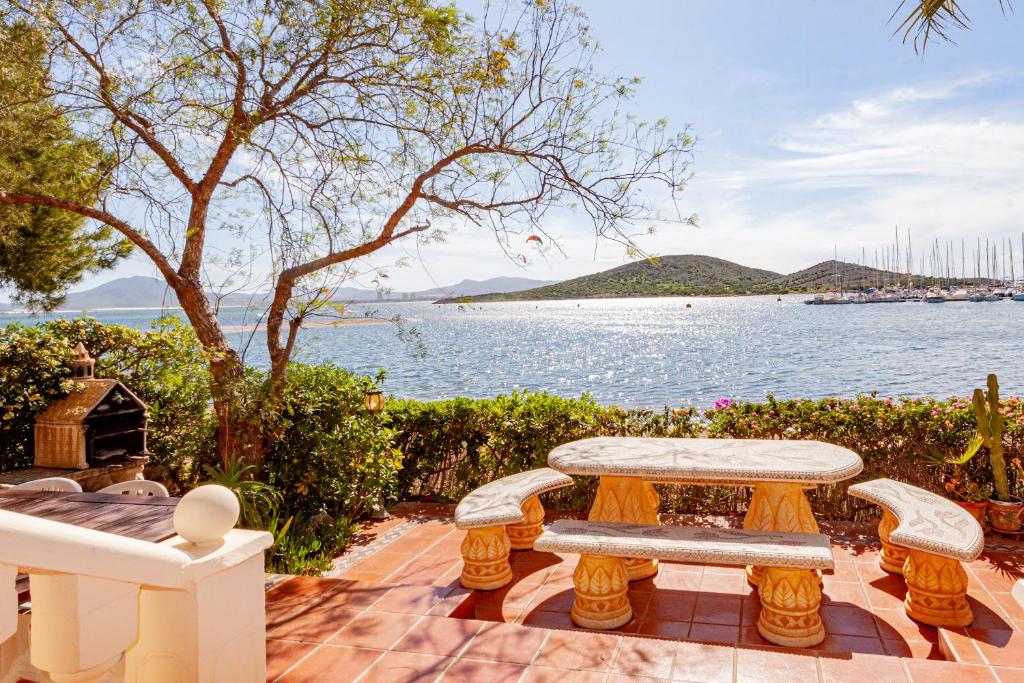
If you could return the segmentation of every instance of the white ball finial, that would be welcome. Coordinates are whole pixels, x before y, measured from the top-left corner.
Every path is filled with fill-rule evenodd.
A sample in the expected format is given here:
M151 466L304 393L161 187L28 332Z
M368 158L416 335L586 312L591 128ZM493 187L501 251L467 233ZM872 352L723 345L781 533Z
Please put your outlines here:
M241 512L238 500L234 493L223 486L213 484L200 486L187 493L178 504L174 512L173 523L175 530L179 536L195 544L208 543L221 540L235 525Z

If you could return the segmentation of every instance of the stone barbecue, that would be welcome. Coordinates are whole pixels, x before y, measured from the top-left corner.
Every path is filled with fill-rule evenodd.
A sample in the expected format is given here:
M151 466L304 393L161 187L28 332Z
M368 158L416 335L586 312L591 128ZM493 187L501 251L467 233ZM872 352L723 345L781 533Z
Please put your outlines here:
M108 485L142 477L144 466L148 463L147 436L148 412L147 405L118 380L94 378L94 360L80 342L72 366L77 387L66 396L54 402L37 416L34 432L34 466L0 474L0 489L37 479L49 477L64 477L74 479L87 491L95 491Z

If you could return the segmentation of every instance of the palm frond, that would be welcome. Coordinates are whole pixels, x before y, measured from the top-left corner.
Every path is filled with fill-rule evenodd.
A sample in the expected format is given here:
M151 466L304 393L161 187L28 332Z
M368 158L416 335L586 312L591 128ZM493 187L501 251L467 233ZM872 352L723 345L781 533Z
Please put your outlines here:
M894 35L902 32L902 39L905 44L913 34L914 52L922 53L933 34L945 41L955 43L950 36L951 30L965 30L969 28L969 18L955 0L901 0L890 21L909 5L910 11L894 32Z
M902 33L902 39L905 44L913 34L914 51L919 54L924 51L930 38L934 35L947 42L956 43L950 36L953 31L970 29L970 19L956 0L902 0L890 18L890 23L907 7L910 11L892 35ZM1005 14L1013 9L1010 0L998 0L1001 11Z

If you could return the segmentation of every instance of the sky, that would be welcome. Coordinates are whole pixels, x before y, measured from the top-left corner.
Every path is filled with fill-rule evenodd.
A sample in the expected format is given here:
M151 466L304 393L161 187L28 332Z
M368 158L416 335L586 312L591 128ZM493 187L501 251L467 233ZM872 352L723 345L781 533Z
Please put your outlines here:
M698 228L666 223L639 243L650 254L708 254L746 265L789 273L837 255L853 262L891 242L899 224L903 241L908 230L920 254L931 240L975 243L976 239L1013 237L1017 264L1024 221L1024 12L1001 14L997 0L963 3L971 13L971 31L955 33L956 45L933 41L922 56L892 34L898 24L888 21L899 0L750 2L712 2L692 0L580 0L602 49L596 64L605 72L643 78L634 102L636 114L648 121L666 117L672 127L690 126L697 139L692 179L680 199L681 212L699 216ZM604 270L630 260L620 245L595 239L590 225L571 215L560 215L545 227L566 254L551 250L525 264L510 260L485 228L459 228L446 244L418 246L411 240L383 251L372 262L384 266L401 257L412 257L408 267L390 270L390 287L401 292L502 275L556 280ZM119 276L156 274L143 255L135 255L115 270L88 278L78 289L85 289ZM472 11L477 3L463 0L462 6Z

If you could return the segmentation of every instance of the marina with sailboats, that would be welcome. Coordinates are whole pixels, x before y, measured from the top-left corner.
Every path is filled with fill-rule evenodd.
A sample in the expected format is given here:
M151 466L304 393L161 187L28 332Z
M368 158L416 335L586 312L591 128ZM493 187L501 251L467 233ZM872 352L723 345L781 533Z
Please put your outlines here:
M926 254L920 255L916 275L912 240L908 230L905 245L902 249L898 226L895 241L874 252L874 266L869 268L867 249L862 247L857 269L860 277L850 278L840 266L838 247L834 248L834 288L829 292L817 294L803 302L809 305L832 305L918 302L929 303L965 302L989 303L1007 300L1024 302L1024 232L1020 237L1020 250L1015 257L1014 240L1006 237L998 241L978 238L968 256L966 240L961 240L959 259L953 241L942 243L936 240L929 244ZM1018 278L1017 257L1021 266Z

